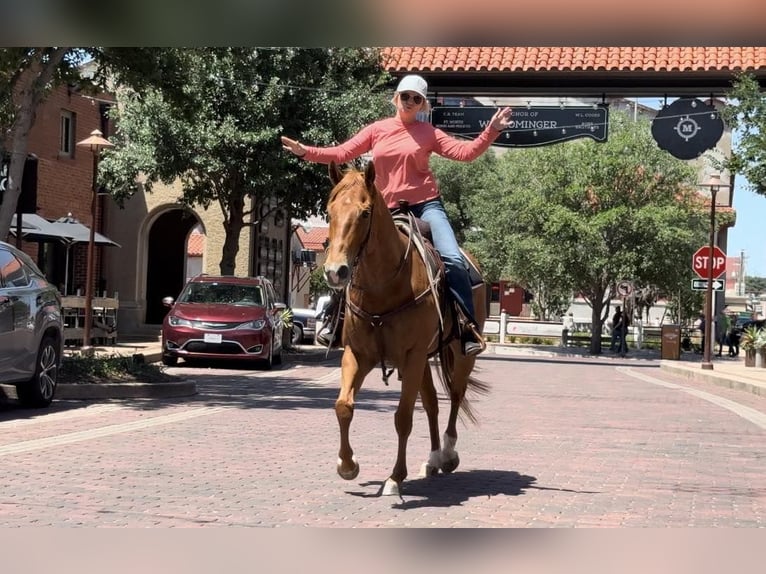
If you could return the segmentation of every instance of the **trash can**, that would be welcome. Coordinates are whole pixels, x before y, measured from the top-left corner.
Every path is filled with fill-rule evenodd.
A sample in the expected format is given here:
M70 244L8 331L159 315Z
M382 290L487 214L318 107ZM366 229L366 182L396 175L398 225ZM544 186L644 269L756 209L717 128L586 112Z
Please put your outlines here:
M661 328L661 359L679 360L681 352L681 332L680 325L663 325Z

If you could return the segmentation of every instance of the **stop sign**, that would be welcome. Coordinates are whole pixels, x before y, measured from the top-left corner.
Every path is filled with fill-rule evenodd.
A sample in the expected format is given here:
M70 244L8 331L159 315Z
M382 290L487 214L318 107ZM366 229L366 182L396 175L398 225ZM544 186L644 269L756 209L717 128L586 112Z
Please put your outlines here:
M717 279L725 272L726 262L726 254L718 247L714 245L713 252L713 259L711 264L710 257L710 250L709 246L702 246L693 254L692 261L692 268L699 277L703 279L710 279L710 268L712 265L712 279Z

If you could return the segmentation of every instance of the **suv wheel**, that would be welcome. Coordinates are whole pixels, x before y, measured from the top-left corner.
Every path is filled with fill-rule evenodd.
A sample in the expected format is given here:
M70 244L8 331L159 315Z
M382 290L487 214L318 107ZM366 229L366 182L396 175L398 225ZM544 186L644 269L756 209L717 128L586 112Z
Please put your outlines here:
M163 365L168 366L176 366L178 362L178 357L174 356L168 355L163 354L161 360Z
M60 361L59 347L55 338L51 336L45 336L42 341L37 356L35 373L32 379L17 386L17 394L20 401L25 407L45 407L50 404L54 396L57 384Z

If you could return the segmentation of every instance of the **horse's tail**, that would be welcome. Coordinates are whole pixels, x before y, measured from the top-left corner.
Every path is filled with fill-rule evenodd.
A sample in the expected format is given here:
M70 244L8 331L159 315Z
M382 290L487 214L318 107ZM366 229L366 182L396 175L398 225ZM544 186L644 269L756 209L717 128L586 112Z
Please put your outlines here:
M456 362L455 351L451 345L441 345L439 352L439 360L440 364L437 370L439 378L447 393L451 396L453 391L462 392L463 395L460 404L459 418L465 422L465 418L472 423L476 424L478 420L468 396L469 393L475 395L485 395L489 393L490 389L490 385L471 376L467 376L466 385L465 389L455 389L455 385L454 374Z

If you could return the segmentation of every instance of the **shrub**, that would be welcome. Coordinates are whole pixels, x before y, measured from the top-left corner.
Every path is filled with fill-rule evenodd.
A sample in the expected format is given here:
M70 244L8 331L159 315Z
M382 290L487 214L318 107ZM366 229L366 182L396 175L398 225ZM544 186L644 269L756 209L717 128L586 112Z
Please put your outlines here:
M84 383L117 382L124 381L147 382L158 382L179 380L178 378L165 372L159 365L144 362L143 355L126 356L115 354L107 356L86 356L82 355L66 356L62 359L62 364L60 374L60 382L77 384Z

